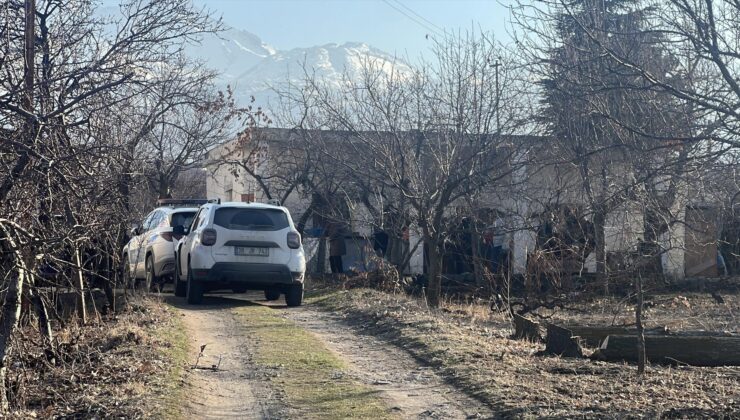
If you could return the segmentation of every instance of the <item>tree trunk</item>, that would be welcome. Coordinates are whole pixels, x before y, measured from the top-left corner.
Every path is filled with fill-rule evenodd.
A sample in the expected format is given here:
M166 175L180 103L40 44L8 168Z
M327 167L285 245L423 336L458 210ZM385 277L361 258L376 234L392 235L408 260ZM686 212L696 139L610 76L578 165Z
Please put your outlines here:
M21 267L16 277L11 279L5 298L2 311L2 323L0 326L0 411L7 413L9 409L9 402L7 398L6 379L9 361L10 361L10 348L14 334L17 328L21 312L21 299L23 286L25 278L25 272Z
M317 247L316 258L317 258L316 269L318 274L323 276L326 272L326 263L325 265L326 257L326 239L323 235L319 238L318 249Z
M639 273L636 278L637 296L637 301L635 310L637 334L638 374L643 375L645 372L646 359L645 340L644 329L642 323L643 295L642 277Z
M82 324L85 325L87 322L86 303L85 305L84 287L83 268L81 262L80 250L77 248L75 249L76 267L78 275L78 282L77 286L79 299L78 300L78 315L80 316Z
M167 199L172 197L170 191L170 184L169 179L164 176L165 175L160 175L158 182L158 199Z
M485 271L483 268L482 260L480 254L480 235L477 231L477 229L473 229L471 233L472 250L473 270L476 282L476 286L480 288L487 286L487 283L485 278Z
M605 294L609 294L609 283L607 270L606 257L605 230L606 213L601 209L597 209L593 216L593 220L595 236L595 247L596 273L597 281L604 285Z
M316 201L313 197L307 209L303 213L296 224L296 228L298 232L302 235L304 234L305 226L308 221L309 217L313 216L315 205L316 207Z
M115 312L115 286L117 282L117 270L113 269L114 265L113 258L113 254L107 247L104 255L105 261L105 270L106 274L103 287L107 300L108 307L111 313Z
M47 355L53 354L54 350L54 340L53 333L49 319L48 311L45 303L43 297L38 291L31 289L29 295L30 295L38 321L38 328L47 348Z
M441 293L441 259L439 253L438 241L427 236L424 240L425 242L425 247L429 254L428 287L426 295L428 305L434 308L438 307L440 303Z
M7 241L3 241L4 251L14 254L16 261L17 275L14 279L11 273L2 309L2 316L0 320L0 413L7 413L10 407L7 396L6 379L10 357L10 349L13 337L18 325L21 311L21 300L26 272L26 267L16 245L8 231L3 228L3 235ZM35 0L25 0L24 9L24 86L25 92L23 104L23 109L30 114L34 113L34 98L35 56ZM0 188L0 198L4 199L13 186L14 178L24 170L30 161L28 153L24 152L20 157ZM36 134L36 122L34 118L27 118L25 125L25 136L29 146L33 144Z

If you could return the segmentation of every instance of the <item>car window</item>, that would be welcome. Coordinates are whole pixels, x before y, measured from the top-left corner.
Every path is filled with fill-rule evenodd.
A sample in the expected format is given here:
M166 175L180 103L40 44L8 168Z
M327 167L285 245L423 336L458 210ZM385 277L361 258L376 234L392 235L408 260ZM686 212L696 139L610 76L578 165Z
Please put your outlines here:
M142 230L147 232L150 228L152 221L153 218L157 212L153 211L146 217L142 223Z
M150 227L146 230L152 230L157 228L161 222L164 215L165 214L161 211L156 211L150 222Z
M193 218L193 222L189 228L189 230L187 231L191 232L195 230L198 225L200 214L204 211L202 210L203 209L199 210L195 217Z
M233 230L254 230L269 231L280 230L289 227L289 221L286 213L280 210L274 209L231 208L220 208L216 210L214 218L214 224Z
M206 220L208 217L208 211L206 210L204 210L200 215L199 217L198 224L199 227L204 225L206 224Z
M154 226L155 228L158 227L163 227L167 226L167 213L163 211L161 213Z
M170 227L181 226L186 227L191 225L196 213L197 212L191 211L189 212L180 212L172 213L170 220Z

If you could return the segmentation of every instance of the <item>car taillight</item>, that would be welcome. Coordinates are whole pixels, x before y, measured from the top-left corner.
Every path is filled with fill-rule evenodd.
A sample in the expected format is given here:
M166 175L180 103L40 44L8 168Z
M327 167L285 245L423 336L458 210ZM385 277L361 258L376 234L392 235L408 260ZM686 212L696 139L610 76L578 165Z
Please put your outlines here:
M173 242L173 239L179 241L183 236L183 235L170 232L163 232L159 234L163 239L169 242Z
M296 249L300 248L301 244L301 241L300 234L297 232L292 231L287 233L287 243L290 249Z
M205 246L211 246L215 244L217 239L217 232L213 229L204 229L201 234L201 244Z

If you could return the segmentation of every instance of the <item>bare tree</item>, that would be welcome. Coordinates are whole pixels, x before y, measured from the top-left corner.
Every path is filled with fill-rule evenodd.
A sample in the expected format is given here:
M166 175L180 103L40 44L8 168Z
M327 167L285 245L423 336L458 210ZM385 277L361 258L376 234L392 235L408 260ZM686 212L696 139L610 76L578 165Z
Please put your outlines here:
M324 84L307 71L306 89L293 96L305 109L295 121L298 128L315 136L309 146L323 154L318 159L333 163L335 176L341 179L340 189L357 202L368 201L377 213L383 211L377 200L390 199L396 213L410 220L401 224L419 226L429 266L428 302L432 306L439 305L441 293L441 249L447 232L446 217L457 201L470 194L506 182L512 170L511 159L518 145L512 143L509 136L522 128L515 90L515 70L505 51L486 34L468 35L445 38L435 43L432 62L424 62L409 71L407 66L384 66L373 60L366 60L359 75L346 76L339 91Z
M5 3L0 11L0 112L3 142L0 146L0 217L3 257L0 263L4 270L3 289L10 286L5 294L0 349L0 395L3 413L10 408L5 387L13 336L22 295L26 294L44 305L38 281L43 276L48 283L74 288L82 295L82 288L101 283L110 291L110 281L115 280L115 256L125 223L125 212L119 205L128 199L126 189L133 179L130 171L136 164L118 165L121 149L136 142L134 132L119 132L115 140L109 135L119 129L115 112L118 107L149 88L150 76L160 70L165 57L178 54L184 42L219 28L219 23L201 10L174 0L136 0L122 4L118 17L102 18L95 16L95 3L83 0L62 1L52 0L12 0ZM42 335L51 335L51 327L41 324ZM40 321L47 320L42 307L37 314ZM54 340L46 339L44 344L51 346Z
M640 318L644 277L662 274L668 276L678 275L665 265L661 268L661 257L683 247L683 231L676 228L685 225L685 210L708 165L720 158L728 148L715 146L695 134L703 119L696 106L671 92L665 85L688 91L695 82L690 72L684 72L683 58L671 43L673 37L670 33L652 30L655 20L655 8L638 1L583 1L574 2L548 1L519 4L515 14L520 30L520 43L542 85L546 129L557 146L555 165L571 165L576 176L571 178L571 189L577 193L568 200L586 203L594 225L596 270L601 281L608 285L610 276L625 276L633 279L638 300L636 314ZM608 256L606 228L609 217L613 219L620 213L629 215L617 221L622 229L628 228L620 255L613 250ZM644 372L644 357L641 357L640 373ZM639 352L644 356L644 345Z
M167 64L167 68L156 75L158 81L152 84L152 88L138 96L137 100L141 103L138 117L130 122L148 128L142 133L144 141L137 152L143 157L146 177L151 190L160 198L167 198L180 173L184 170L203 167L209 150L226 141L235 130L234 126L240 114L229 91L220 93L214 86L215 73L205 69L181 57L175 61Z

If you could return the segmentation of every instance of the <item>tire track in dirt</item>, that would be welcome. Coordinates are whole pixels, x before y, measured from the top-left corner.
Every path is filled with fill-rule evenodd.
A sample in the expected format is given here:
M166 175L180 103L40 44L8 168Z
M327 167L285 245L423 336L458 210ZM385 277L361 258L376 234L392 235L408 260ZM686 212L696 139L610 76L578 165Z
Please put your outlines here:
M384 401L402 418L411 419L456 419L489 418L493 415L485 406L445 382L431 367L423 366L405 351L375 337L359 334L335 315L312 308L309 305L284 311L284 316L316 335L325 343L328 348L340 356L350 366L348 374L358 381L379 392Z
M183 396L183 418L212 419L237 418L242 419L263 419L284 417L287 413L281 412L279 397L272 393L268 384L264 383L252 361L249 336L236 317L233 309L248 302L209 296L204 299L203 305L195 306L185 305L180 299L171 298L170 303L178 308L184 324L187 328L193 354L190 363L194 363L201 345L207 345L197 365L204 368L219 366L218 370L204 369L190 369L186 377L188 387Z

